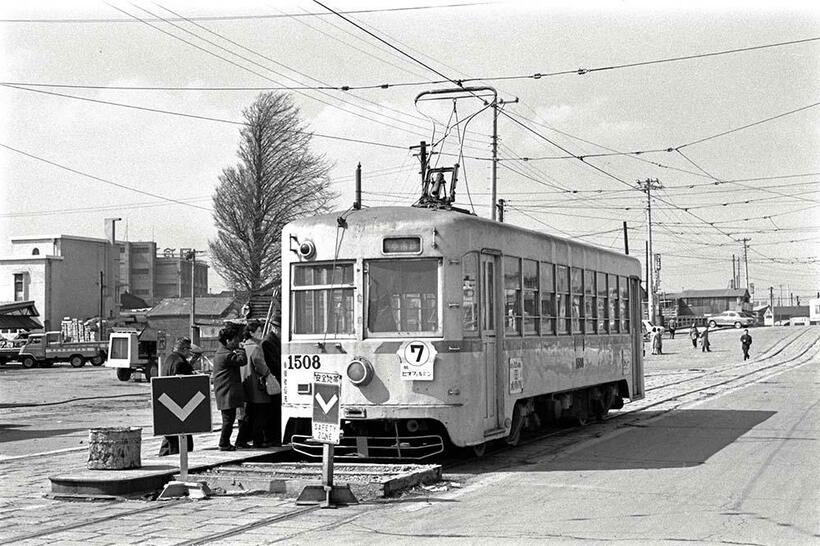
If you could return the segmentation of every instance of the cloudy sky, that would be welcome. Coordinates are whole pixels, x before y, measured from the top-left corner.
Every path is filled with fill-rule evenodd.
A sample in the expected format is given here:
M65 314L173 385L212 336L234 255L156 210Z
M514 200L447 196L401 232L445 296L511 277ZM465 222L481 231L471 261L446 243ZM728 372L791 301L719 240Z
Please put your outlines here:
M748 238L749 277L760 298L769 286L807 298L818 290L820 233L820 10L808 2L710 2L694 3L620 2L487 2L408 0L389 3L340 1L312 2L109 1L4 3L0 8L2 133L0 137L0 254L7 254L10 236L60 233L102 238L105 217L122 217L119 234L131 240L156 240L159 247L206 249L214 234L210 200L221 170L235 163L242 112L263 89L290 91L315 135L312 149L332 162L339 209L351 205L355 164L362 162L366 205L411 204L418 195L418 165L409 146L440 140L438 165L462 164L458 201L482 216L490 215L492 114L477 99L413 103L420 92L453 87L456 80L496 88L505 105L499 119L498 197L507 200L506 222L623 250L622 221L628 222L631 251L644 257L646 195L637 190L638 180L657 179L663 188L653 192L654 248L662 256L661 289L726 288L732 273L732 255L743 256L743 238ZM213 274L210 288L220 290L225 284Z

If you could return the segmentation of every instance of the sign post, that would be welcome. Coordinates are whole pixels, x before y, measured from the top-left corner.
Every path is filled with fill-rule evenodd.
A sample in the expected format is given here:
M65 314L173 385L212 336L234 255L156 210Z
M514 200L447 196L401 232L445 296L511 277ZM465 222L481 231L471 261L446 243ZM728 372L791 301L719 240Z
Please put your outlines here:
M333 484L333 460L336 446L340 440L340 425L341 375L337 373L314 372L314 381L312 385L313 401L312 436L314 441L323 443L322 480L322 485L309 485L305 487L295 503L299 505L319 505L323 508L334 508L345 505L359 503L348 485L338 486Z
M180 376L154 377L151 382L153 423L153 436L177 436L179 444L180 464L180 481L170 481L165 487L158 500L187 496L194 498L205 498L211 493L204 482L188 483L188 451L187 434L211 431L210 382L208 375L196 375Z

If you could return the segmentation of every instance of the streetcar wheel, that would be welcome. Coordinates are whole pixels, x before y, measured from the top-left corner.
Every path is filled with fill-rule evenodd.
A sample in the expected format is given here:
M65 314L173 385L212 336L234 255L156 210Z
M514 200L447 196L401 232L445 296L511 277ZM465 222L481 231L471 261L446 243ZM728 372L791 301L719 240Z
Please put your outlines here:
M35 367L36 366L36 362L33 357L28 356L28 357L23 358L22 362L22 366L27 369L30 369Z
M734 328L739 329L742 327L741 323L738 321L737 320L734 324Z
M710 320L712 321L709 321L709 327L714 328L716 327L716 322L714 320Z
M132 373L131 369L125 368L116 368L116 374L117 378L121 381L126 382L130 379Z
M79 368L83 366L85 364L85 360L82 356L78 355L74 355L70 357L69 362L70 365L75 368Z
M506 443L511 446L516 446L520 443L521 435L524 425L524 420L521 414L520 406L517 402L514 408L510 433L505 439Z

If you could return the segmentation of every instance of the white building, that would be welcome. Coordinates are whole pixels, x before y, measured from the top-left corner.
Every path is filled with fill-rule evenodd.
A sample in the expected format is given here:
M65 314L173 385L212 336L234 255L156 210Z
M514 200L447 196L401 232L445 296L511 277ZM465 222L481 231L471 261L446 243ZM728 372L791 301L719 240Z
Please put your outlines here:
M63 317L84 319L99 316L102 303L103 316L107 318L118 316L119 308L117 292L119 272L119 253L109 240L65 235L15 237L11 239L12 249L11 255L0 258L0 301L33 301L41 314L41 320L46 330L59 329ZM102 291L99 285L102 278Z
M810 314L809 316L811 324L820 324L820 298L814 298L809 300L809 310Z

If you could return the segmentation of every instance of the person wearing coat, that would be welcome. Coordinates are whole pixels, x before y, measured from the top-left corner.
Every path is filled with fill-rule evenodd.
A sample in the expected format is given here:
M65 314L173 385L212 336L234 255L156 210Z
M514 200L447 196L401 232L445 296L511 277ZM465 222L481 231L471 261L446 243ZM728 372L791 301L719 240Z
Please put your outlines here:
M693 348L697 348L697 344L699 336L699 334L696 326L693 324L690 329L689 336L693 346Z
M749 334L749 330L745 329L743 334L740 339L743 356L744 361L749 358L749 353L750 347L752 343L752 338Z
M240 369L247 364L247 359L244 351L240 346L243 334L241 325L230 324L219 331L219 346L215 354L213 365L213 385L217 408L221 411L222 419L222 425L219 443L219 451L234 451L236 447L230 441L238 408L242 407L245 401L245 396L241 378Z
M243 440L248 437L252 438L254 448L267 447L271 445L270 441L264 437L272 411L271 407L272 397L267 394L263 381L271 372L265 361L264 352L262 346L263 327L260 321L252 320L245 327L245 340L244 348L247 356L248 364L240 369L246 404L246 416L240 427L240 435Z
M710 346L709 335L709 327L708 324L701 335L702 348L702 352L711 352Z
M274 317L271 321L270 328L261 343L266 363L271 372L280 384L282 384L281 375L281 351L280 330L280 323L279 319ZM270 414L266 434L267 441L271 444L276 446L281 445L281 393L270 397L272 401L271 406L272 413Z
M653 354L657 354L659 355L663 354L662 351L662 330L659 326L653 329L654 333L654 336L652 340L653 348Z

